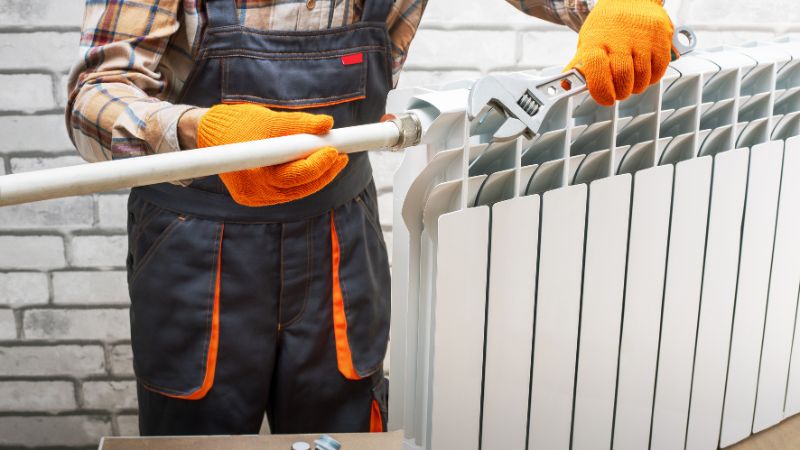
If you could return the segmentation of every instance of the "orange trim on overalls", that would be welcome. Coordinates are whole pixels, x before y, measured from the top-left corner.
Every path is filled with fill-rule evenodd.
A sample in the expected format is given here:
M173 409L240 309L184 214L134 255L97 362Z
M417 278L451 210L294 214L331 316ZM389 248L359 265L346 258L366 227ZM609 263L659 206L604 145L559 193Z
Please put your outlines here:
M350 97L342 99L325 102L304 104L300 105L290 105L278 104L256 101L251 101L239 99L223 101L226 104L241 104L245 103L250 104L255 104L269 108L275 109L292 110L302 110L314 108L318 108L332 106L355 101L363 100L367 97L364 95L357 95L359 96Z
M211 332L209 342L206 365L206 370L203 383L196 391L186 395L177 395L169 394L159 391L155 391L168 397L186 400L200 400L209 392L213 385L214 381L219 342L219 312L221 277L222 251L222 244L224 232L224 224L222 224L219 239L218 254L216 268L216 277L211 325Z
M379 432L377 433L384 432L382 416L378 402L373 399L371 408L370 427L370 433Z
M357 372L354 366L347 335L347 322L341 285L339 272L341 256L339 242L334 219L333 210L330 215L330 219L332 250L332 281L333 287L332 291L333 303L333 320L337 362L338 368L342 375L349 380L358 380L363 379Z

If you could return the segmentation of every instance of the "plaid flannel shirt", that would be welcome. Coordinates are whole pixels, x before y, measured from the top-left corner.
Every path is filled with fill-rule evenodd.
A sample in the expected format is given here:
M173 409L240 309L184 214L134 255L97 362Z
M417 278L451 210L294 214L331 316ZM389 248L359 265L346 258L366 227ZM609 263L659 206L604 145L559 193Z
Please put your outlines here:
M174 103L182 88L194 62L206 20L203 0L86 0L80 47L82 57L73 67L68 83L69 99L66 111L67 126L74 144L86 161L96 161L175 151L179 150L177 124L182 114L193 107ZM364 0L236 0L241 25L262 30L317 30L349 24L359 20ZM396 81L428 0L396 0L387 22L392 47L393 69ZM505 0L526 13L577 30L594 4L594 0Z

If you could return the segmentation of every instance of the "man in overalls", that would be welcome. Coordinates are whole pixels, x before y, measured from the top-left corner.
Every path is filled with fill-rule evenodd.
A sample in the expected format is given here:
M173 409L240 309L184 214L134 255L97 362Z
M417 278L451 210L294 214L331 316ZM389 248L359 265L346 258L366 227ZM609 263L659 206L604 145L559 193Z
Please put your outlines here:
M342 155L327 147L301 160L277 166L133 189L129 200L127 268L131 302L131 331L138 390L140 429L143 435L257 433L266 411L273 433L384 431L386 425L387 387L382 368L389 332L390 300L389 262L381 231L370 164L366 154ZM298 133L326 133L328 129L377 122L384 112L387 93L395 83L427 1L418 0L87 0L81 42L82 58L71 73L67 123L73 142L86 160L95 161L213 146ZM507 0L525 12L581 31L578 52L570 66L582 70L594 98L608 105L659 80L670 60L672 25L659 0Z

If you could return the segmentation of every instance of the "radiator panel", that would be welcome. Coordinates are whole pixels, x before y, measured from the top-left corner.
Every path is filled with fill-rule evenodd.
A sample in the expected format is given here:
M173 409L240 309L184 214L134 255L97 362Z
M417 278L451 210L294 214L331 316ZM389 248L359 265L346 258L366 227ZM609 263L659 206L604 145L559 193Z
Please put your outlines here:
M703 280L694 366L694 370L686 445L687 450L715 449L718 443L725 387L728 361L735 295L741 234L748 167L749 151L744 148L718 154L714 159L714 164Z
M593 181L589 187L589 206L586 237L586 248L578 357L572 448L577 449L593 449L603 442L610 446L614 411L614 399L619 351L622 306L623 302L632 181L631 175L620 175L615 177Z
M517 198L497 203L492 207L491 234L490 279L495 281L489 285L487 317L486 358L484 386L482 448L524 448L526 444L528 408L536 289L540 204L539 195Z
M752 430L757 383L773 245L783 149L782 142L754 146L751 153L742 242L731 347L720 444L728 446L750 435Z
M534 338L533 365L531 385L531 404L529 448L569 449L579 319L581 275L587 194L586 185L578 185L551 191L543 195L539 273Z
M433 347L433 382L431 416L431 448L442 448L453 447L467 450L478 448L478 432L480 428L481 394L483 355L483 338L486 298L486 277L488 266L489 220L489 207L481 207L443 215L439 220L439 234L437 256L437 289L435 305Z
M696 333L699 307L711 177L711 157L703 157L682 162L676 166L670 231L666 281L662 310L662 321L658 359L657 384L653 414L651 448L655 450L677 449L684 445L688 413Z
M800 41L784 41L698 51L673 63L660 83L610 108L600 107L585 93L555 104L539 135L510 142L489 142L497 115L477 127L464 113L470 80L432 91L416 89L394 98L427 118L422 150L408 155L398 176L405 196L396 215L395 271L394 308L400 308L392 335L392 371L401 370L391 391L403 401L391 406L390 429L404 428L407 449L483 448L556 449L674 449L712 450L733 444L800 411L800 336L797 312L800 283L800 184L800 139Z
M783 412L797 306L798 292L800 285L800 197L800 163L798 141L794 139L786 142L772 265L763 342L753 431L757 432L777 424L783 419Z

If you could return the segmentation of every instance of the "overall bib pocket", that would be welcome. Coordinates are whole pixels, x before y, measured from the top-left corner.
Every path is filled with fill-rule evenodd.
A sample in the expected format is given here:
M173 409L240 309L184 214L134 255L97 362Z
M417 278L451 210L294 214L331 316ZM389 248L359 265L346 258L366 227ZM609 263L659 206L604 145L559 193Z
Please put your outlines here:
M129 288L131 300L131 336L134 355L134 370L139 381L148 389L167 396L191 400L202 398L212 387L216 364L219 330L219 318L221 255L224 224L218 222L179 215L142 201L137 204L132 201L129 264ZM147 221L136 221L140 218L153 217Z
M313 56L300 54L293 58L282 57L273 59L266 55L254 58L244 56L226 57L223 62L222 96L223 102L254 102L270 107L286 109L300 109L319 108L364 99L366 95L366 63L361 53L334 52L326 55ZM336 79L335 83L323 82L323 80ZM281 80L278 82L264 82L264 80Z

